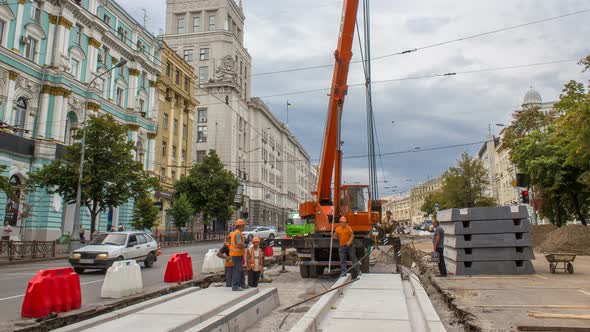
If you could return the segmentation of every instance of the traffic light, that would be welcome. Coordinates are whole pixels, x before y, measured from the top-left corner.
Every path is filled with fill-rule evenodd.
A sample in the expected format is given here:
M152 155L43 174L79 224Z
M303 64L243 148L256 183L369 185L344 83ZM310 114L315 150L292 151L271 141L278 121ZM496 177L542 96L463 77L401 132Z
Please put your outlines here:
M521 193L522 204L523 203L528 204L530 202L529 197L529 191L527 190L523 190Z

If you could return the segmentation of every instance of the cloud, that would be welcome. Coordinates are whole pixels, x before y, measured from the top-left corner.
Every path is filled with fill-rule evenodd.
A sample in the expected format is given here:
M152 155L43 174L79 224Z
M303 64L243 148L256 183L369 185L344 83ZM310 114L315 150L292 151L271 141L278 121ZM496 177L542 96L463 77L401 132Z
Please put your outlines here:
M590 74L581 72L581 67L572 62L561 64L432 78L397 81L374 85L373 95L376 125L381 153L410 150L416 147L437 147L485 140L490 124L509 122L512 112L519 107L526 92L531 84L539 91L545 101L557 100L564 84L570 80L587 81ZM542 1L528 0L500 0L489 2L457 0L450 7L448 2L432 0L411 1L375 1L372 5L372 53L376 57L451 40L466 36L568 13L588 8L585 0ZM404 55L386 57L373 62L373 80L383 80L451 72L459 72L574 58L590 54L590 48L583 37L590 34L589 13L574 16L426 49ZM244 0L246 18L245 44L253 58L252 73L257 73L333 63L333 54L337 42L342 0L302 0L296 1ZM455 163L461 152L477 153L479 145L431 151L388 155L378 159L379 180L406 191L416 183L439 175L447 168ZM319 158L328 100L327 90L310 93L264 98L278 118L286 120L285 104L288 99L293 105L289 114L289 127L313 158ZM255 76L252 80L252 96L263 96L331 87L332 68L322 68L274 75ZM367 155L366 122L364 88L351 86L345 103L342 128L345 156ZM150 29L164 28L165 3L161 0L126 0L119 3L141 22L143 14L141 7L147 10ZM363 158L345 159L343 172L345 181L368 183L367 160ZM361 64L351 64L349 84L364 82ZM360 59L359 45L354 41L353 60Z

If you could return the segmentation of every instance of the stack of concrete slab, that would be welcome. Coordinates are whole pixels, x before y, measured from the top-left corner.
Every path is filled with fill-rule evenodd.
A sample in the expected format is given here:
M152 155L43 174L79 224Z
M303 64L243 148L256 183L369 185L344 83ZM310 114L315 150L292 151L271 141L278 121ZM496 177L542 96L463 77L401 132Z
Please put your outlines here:
M444 257L448 272L457 275L498 274L527 274L536 273L530 260L534 258L527 208L523 206L504 206L502 207L458 209L450 209L438 212L437 217L444 232Z

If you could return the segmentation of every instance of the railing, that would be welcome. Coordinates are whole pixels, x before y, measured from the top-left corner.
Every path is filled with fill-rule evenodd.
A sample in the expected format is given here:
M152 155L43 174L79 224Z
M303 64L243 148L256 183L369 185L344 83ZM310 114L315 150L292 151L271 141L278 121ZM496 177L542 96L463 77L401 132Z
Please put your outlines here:
M224 240L227 234L225 232L219 233L207 233L181 232L173 232L169 233L159 234L156 236L159 243L163 246L172 246L182 244L192 243L202 241L220 241Z
M9 262L18 259L29 258L33 259L38 258L55 257L56 251L56 244L52 241L8 241L2 240L0 243L0 257L6 257L7 255Z

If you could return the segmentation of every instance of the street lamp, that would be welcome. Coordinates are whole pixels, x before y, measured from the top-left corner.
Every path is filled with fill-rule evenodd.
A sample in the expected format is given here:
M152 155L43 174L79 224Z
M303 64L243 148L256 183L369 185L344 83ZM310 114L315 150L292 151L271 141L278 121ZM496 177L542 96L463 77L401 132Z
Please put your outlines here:
M78 234L78 230L80 223L80 212L82 189L83 170L84 166L85 152L86 136L87 128L86 121L87 123L88 103L88 97L89 91L93 83L99 78L111 72L117 68L124 66L127 62L127 60L122 60L108 70L96 76L87 84L85 96L86 102L84 110L83 123L82 121L83 130L83 134L81 142L81 155L79 169L79 176L77 186L77 191L74 216L73 234L71 234L71 239L75 240L79 239ZM92 229L90 229L90 239L92 236ZM70 244L70 251L74 250Z

